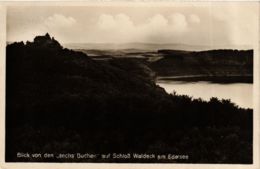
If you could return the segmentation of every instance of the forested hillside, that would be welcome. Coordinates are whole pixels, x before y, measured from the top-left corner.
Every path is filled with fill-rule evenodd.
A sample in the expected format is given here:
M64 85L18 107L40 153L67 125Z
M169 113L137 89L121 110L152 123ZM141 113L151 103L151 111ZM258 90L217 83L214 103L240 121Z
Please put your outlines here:
M225 163L252 163L252 125L253 113L252 109L241 109L228 100L220 100L213 98L208 102L198 99L192 99L187 96L171 95L155 84L151 71L148 66L135 59L113 59L103 62L93 60L85 54L64 48L53 38L47 34L43 36L37 36L33 42L20 42L7 45L6 70L6 161L63 161L71 162L75 161L108 162L138 162L138 160L129 159L125 160L119 159L51 159L17 158L17 152L51 152L55 153L64 152L93 152L97 153L110 152L126 153L131 152L154 153L166 153L185 154L189 155L189 160L178 160L148 161L146 162Z

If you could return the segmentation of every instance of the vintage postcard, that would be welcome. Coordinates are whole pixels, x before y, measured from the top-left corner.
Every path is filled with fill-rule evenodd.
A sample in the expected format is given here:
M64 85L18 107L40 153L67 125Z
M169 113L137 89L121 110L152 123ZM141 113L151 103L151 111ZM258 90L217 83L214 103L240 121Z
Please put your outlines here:
M259 163L259 89L259 2L239 2L193 1L189 2L169 1L132 1L66 2L1 2L1 49L1 161L0 168L73 168L77 167L104 168L173 168L259 168Z

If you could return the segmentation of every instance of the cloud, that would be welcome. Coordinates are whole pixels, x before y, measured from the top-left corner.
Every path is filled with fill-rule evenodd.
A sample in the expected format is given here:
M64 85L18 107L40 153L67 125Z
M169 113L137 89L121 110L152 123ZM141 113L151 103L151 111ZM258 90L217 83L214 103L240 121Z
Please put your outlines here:
M48 17L44 22L45 25L50 28L55 28L60 27L58 28L70 27L76 24L76 20L72 17L67 17L63 15L59 14L55 14L53 15Z
M117 24L113 16L112 15L102 14L99 18L98 22L98 26L99 28L104 30L108 29L112 29L117 26L115 25Z
M258 6L251 3L224 3L214 3L214 8L210 3L205 6L189 6L181 8L177 7L155 8L134 8L130 7L122 8L111 7L97 8L90 7L88 8L69 7L48 9L45 7L41 8L33 7L23 9L19 8L8 9L7 22L7 39L11 41L24 40L32 40L35 35L49 33L62 42L76 42L80 43L89 42L99 43L106 42L118 43L139 42L162 43L184 43L194 45L210 45L214 46L219 44L225 46L230 45L235 45L252 44L257 37L258 19Z
M78 36L78 32L82 32L81 28L78 24L77 20L74 18L70 16L66 16L61 14L58 14L56 13L44 19L43 19L42 23L43 22L42 26L40 30L44 33L45 32L49 32L52 36L56 36L54 37L61 40L59 41L67 41L76 40L74 35Z
M256 40L254 39L258 37L257 35L258 21L257 23L258 17L258 12L255 12L258 10L258 6L252 6L252 4L250 4L236 5L231 3L227 3L227 7L223 9L223 6L217 6L214 8L212 8L212 12L214 19L222 22L226 24L227 28L227 29L226 33L229 38L230 42L231 43L235 45L253 45ZM223 12L218 12L221 10Z
M140 31L142 29L146 29L156 31L156 30L171 29L181 32L187 29L187 22L186 17L182 14L178 13L174 13L176 14L173 14L168 18L160 14L157 14L149 18L143 23L138 25L133 22L130 18L130 17L124 14L120 14L113 16L114 15L104 14L100 15L99 19L98 20L98 27L103 30L110 30L115 29L120 30L124 28L131 29L135 29Z
M133 23L130 18L126 15L122 14L119 14L114 16L107 14L101 14L99 18L97 23L99 28L103 30L109 30L121 28L119 29L122 30L122 28L128 28L133 27Z
M196 14L193 14L189 15L189 22L198 24L199 22L200 24L200 20L199 16L195 15Z
M184 14L178 13L174 13L168 17L160 14L156 14L148 18L141 23L137 24L133 22L129 16L123 13L115 15L108 14L104 14L100 15L98 19L97 24L98 31L101 36L101 33L104 40L109 39L115 41L121 42L136 41L143 41L147 40L152 41L154 40L163 42L165 39L164 37L175 35L182 33L188 32L188 23L186 18Z
M149 18L147 23L143 25L140 26L146 27L150 27L151 29L155 29L167 27L168 25L168 20L162 15L159 14L155 15L151 18Z
M170 26L174 28L175 31L181 32L186 31L188 25L187 22L185 15L184 15L180 13L176 13L170 16L170 22L171 22Z
M251 44L253 34L249 30L251 29L250 25L253 21L251 18L249 22L247 22L249 17L254 14L242 15L236 12L244 11L242 9L234 10L231 12L225 11L219 13L220 9L211 11L211 14L201 16L195 13L185 13L175 12L171 14L165 15L158 13L145 18L142 22L135 23L133 19L126 14L121 13L119 14L102 14L98 17L96 29L95 33L92 33L92 39L101 42L112 42L116 43L135 42L171 43L185 43L189 44L214 45L223 44L221 45L232 44L236 45ZM227 14L223 15L223 13Z
M8 31L8 35L12 42L12 38L16 41L18 40L27 41L27 40L31 41L33 40L35 36L44 34L47 32L51 34L51 36L55 36L55 38L60 40L61 41L69 41L75 37L72 36L79 36L77 35L78 29L77 24L78 24L75 18L71 17L67 17L61 14L54 14L52 15L45 17L47 18L41 17L37 18L37 22L29 22L30 24L25 25L27 24L21 25L20 24L19 29L16 29L16 26L11 26L11 27ZM15 37L15 40L14 38L11 37Z

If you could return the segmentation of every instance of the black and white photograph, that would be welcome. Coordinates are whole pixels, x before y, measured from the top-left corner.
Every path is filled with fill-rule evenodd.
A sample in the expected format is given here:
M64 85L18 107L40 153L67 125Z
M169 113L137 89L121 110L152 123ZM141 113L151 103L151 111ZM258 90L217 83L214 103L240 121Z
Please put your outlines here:
M255 164L254 143L256 129L254 122L257 110L255 86L259 70L255 63L258 59L258 50L255 44L258 40L259 6L258 2L179 2L161 5L159 1L154 5L134 3L108 4L96 3L81 5L68 5L61 3L40 5L36 3L12 4L6 6L6 44L2 44L5 49L5 108L4 112L5 122L5 146L4 159L6 163L54 163L162 164L236 164L251 165Z

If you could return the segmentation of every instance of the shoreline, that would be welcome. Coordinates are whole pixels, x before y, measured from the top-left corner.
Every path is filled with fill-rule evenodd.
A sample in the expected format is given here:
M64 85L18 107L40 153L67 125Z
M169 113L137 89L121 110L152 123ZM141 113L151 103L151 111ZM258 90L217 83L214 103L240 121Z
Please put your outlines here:
M223 84L234 83L248 83L253 84L253 75L247 75L241 76L241 75L223 76L217 76L199 75L187 75L183 76L160 76L156 77L156 82L165 81L177 81L192 82L196 82L203 81L213 83L219 83Z

